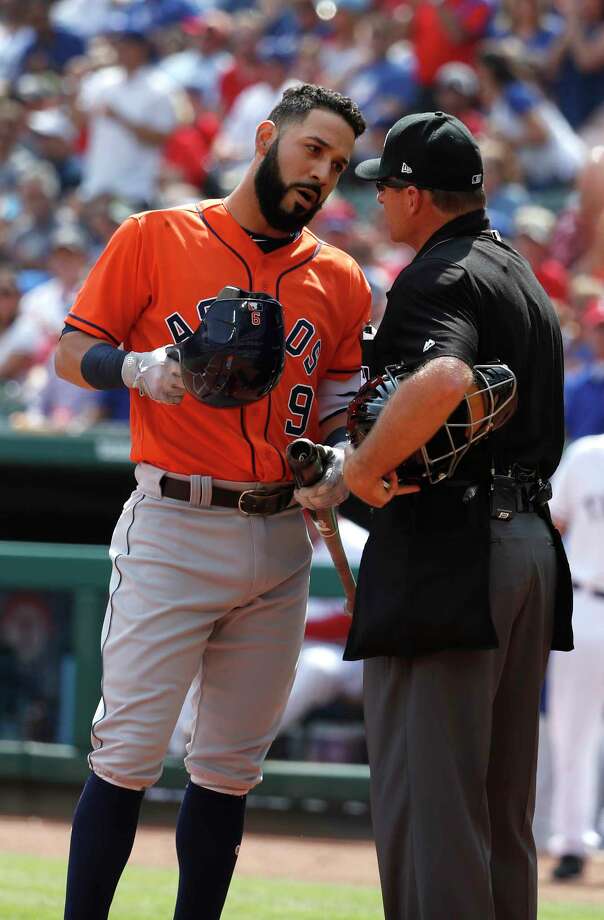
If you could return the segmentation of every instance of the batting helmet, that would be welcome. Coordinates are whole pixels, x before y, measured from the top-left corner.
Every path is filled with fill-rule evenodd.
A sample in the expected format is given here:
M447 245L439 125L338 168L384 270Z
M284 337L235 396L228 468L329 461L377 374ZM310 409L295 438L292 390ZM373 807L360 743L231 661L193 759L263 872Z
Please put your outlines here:
M514 374L507 365L499 363L476 365L473 369L475 383L445 423L427 443L397 467L399 481L407 483L432 484L452 476L460 461L472 445L490 433L502 427L513 414L517 406L517 382ZM384 374L371 380L362 386L348 407L347 430L351 443L356 447L364 440L387 402L399 385L412 371L404 365L387 366Z
M220 408L241 406L261 399L276 385L283 371L285 359L285 338L282 305L267 293L247 291L228 285L211 301L195 333L179 345L181 369L184 386L189 393L204 404Z

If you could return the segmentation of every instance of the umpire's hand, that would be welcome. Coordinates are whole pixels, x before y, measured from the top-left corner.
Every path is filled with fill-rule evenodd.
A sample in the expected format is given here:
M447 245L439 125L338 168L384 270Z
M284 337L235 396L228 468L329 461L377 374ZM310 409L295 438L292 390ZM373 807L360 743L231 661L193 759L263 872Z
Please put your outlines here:
M344 448L332 447L322 445L321 450L326 452L326 463L324 473L321 479L312 486L301 487L294 491L294 498L300 505L310 510L318 511L339 505L348 497L349 491L343 480L342 472L344 463Z
M384 507L394 496L409 494L420 491L419 486L415 485L404 485L399 483L397 475L394 471L383 475L369 476L358 460L355 450L351 447L347 447L343 472L344 480L350 491L367 504L379 508Z
M124 361L122 368L122 379L128 388L138 389L140 396L145 396L162 403L175 405L181 402L186 392L182 379L180 364L180 352L173 346L167 345L148 352L139 353L135 352L129 352Z

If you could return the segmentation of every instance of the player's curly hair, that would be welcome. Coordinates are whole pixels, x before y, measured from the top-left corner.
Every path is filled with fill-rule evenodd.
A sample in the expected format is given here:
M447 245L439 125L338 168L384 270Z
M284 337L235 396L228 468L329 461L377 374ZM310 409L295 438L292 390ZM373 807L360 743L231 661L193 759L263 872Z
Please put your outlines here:
M278 126L294 121L302 121L310 111L317 108L331 111L340 116L350 125L357 139L365 130L366 124L358 106L350 98L330 89L317 85L305 83L291 87L285 90L281 100L268 115L268 119L272 121Z

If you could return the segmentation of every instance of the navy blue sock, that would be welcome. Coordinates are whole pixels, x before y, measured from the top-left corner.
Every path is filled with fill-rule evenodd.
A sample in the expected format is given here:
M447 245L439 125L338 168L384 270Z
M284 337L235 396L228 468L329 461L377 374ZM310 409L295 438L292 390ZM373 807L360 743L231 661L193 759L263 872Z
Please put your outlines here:
M64 920L106 920L117 884L128 859L133 845L141 803L144 793L115 786L99 778L93 773L87 780L75 811L72 827Z
M189 782L185 792L179 815L176 832L176 845L180 871L179 884L174 920L219 920L226 897L236 861L243 830L246 797L224 794L209 790Z

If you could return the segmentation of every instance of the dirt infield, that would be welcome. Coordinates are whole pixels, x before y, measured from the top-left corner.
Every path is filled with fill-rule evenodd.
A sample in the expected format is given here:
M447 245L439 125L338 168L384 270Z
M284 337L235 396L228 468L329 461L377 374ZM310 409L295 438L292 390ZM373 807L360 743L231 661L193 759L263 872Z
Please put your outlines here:
M244 838L239 857L237 872L242 875L267 878L284 878L331 883L378 885L377 865L372 842L363 840L336 841L314 838L287 837L252 833L247 833ZM4 818L0 819L0 852L34 853L47 857L67 858L69 841L69 825L64 822L38 818ZM173 829L143 825L139 828L131 857L131 863L153 867L176 867Z
M291 879L338 884L378 885L378 875L373 843L367 840L330 840L308 837L250 833L245 836L237 868L238 874L255 877ZM36 853L42 856L67 858L70 826L65 822L39 818L0 817L0 852ZM549 882L552 860L544 856L540 861L540 896L543 900L604 905L604 853L597 855L589 862L584 879L580 882L553 885ZM176 867L173 832L170 828L143 825L138 832L131 860L135 864L153 867Z

